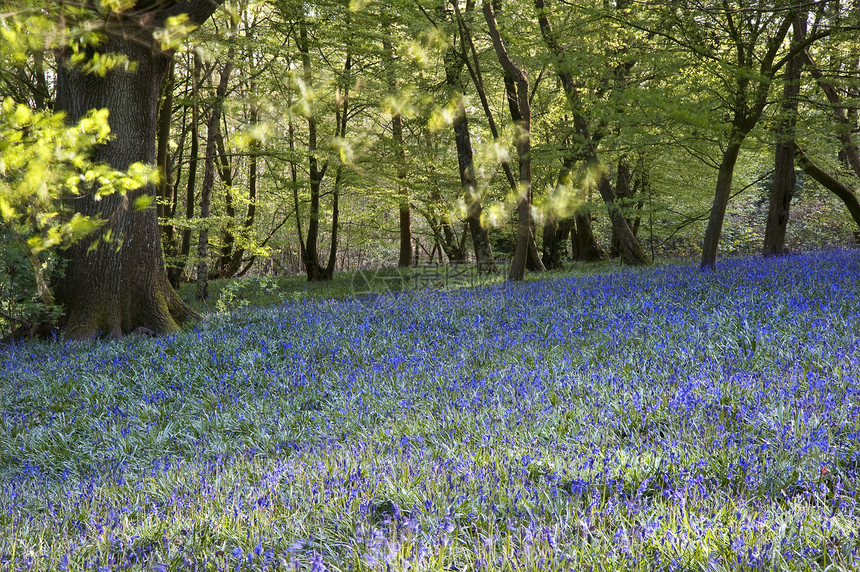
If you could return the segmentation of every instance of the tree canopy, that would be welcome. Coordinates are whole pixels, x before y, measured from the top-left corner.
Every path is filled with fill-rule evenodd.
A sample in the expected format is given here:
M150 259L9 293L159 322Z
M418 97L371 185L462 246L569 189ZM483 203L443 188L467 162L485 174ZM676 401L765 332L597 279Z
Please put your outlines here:
M7 332L51 322L77 337L171 332L193 313L173 289L186 281L197 281L196 296L206 298L208 280L255 274L304 272L310 280L329 280L335 272L372 266L475 261L488 273L510 263L509 279L522 279L527 271L560 268L568 261L618 257L625 264L647 264L658 256L701 256L702 269L715 268L718 251L781 254L788 250L852 244L860 223L858 129L860 75L856 55L860 8L842 3L649 2L578 0L227 0L115 0L53 3L0 2L0 54L8 64L0 73L0 213L7 242L0 282L6 294L0 316Z

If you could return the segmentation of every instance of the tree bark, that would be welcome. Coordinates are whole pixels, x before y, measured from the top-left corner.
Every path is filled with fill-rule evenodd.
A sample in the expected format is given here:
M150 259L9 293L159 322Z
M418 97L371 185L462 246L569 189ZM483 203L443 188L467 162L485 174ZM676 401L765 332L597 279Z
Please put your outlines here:
M595 262L607 259L607 256L605 252L596 241L593 232L591 217L589 213L579 211L574 215L575 223L575 232L571 233L572 244L574 252L574 259L590 262Z
M176 294L169 282L164 265L156 208L137 209L138 199L154 196L156 189L151 185L124 193L116 193L98 200L92 193L75 199L72 206L76 212L103 219L105 223L93 237L69 248L63 255L67 262L65 274L58 282L57 299L66 311L63 326L68 337L85 339L103 335L121 336L135 331L158 334L173 332L194 313ZM68 121L76 122L91 109L108 108L113 139L94 153L94 159L123 170L137 162L156 165L156 134L159 94L171 55L160 50L151 33L172 16L186 12L192 22L201 23L213 13L220 0L185 0L164 9L137 11L133 14L112 14L99 48L102 52L123 54L136 63L134 71L116 68L101 76L85 74L69 64L69 53L64 52L57 55L57 110L66 111Z
M815 164L808 158L800 147L795 142L795 154L798 165L803 169L805 173L822 185L826 189L835 194L845 205L855 223L860 227L860 200L854 191Z
M616 177L616 181L615 196L621 207L627 206L628 200L633 196L633 189L631 183L631 173L629 163L626 157L622 156L618 161ZM620 245L619 238L616 231L613 226L610 241L610 257L614 258L619 256L620 252ZM631 227L631 232L635 235L630 219L624 214L624 218Z
M638 241L633 234L631 227L618 205L609 177L604 172L598 183L598 190L608 208L614 235L618 242L618 251L623 263L627 265L639 266L648 264L648 258Z
M799 53L791 59L787 66L780 117L777 124L773 183L769 197L769 206L763 248L763 256L780 256L786 253L785 238L790 212L790 207L796 182L795 167L795 130L798 107L801 74L804 62L803 55ZM805 35L806 13L799 13L794 20L794 44L800 43Z
M468 120L462 98L458 102L453 124L461 186L466 207L466 220L472 240L479 273L493 273L497 270L487 230L482 224L481 220L483 209L474 167L473 152ZM449 87L461 94L463 89L461 78L461 70L462 64L456 61L454 53L449 53L446 63L446 80Z
M483 0L483 11L498 60L507 75L516 84L517 110L519 115L518 130L515 140L519 161L519 180L517 212L518 219L517 236L513 260L508 279L513 281L524 280L527 260L530 254L542 268L542 264L536 250L533 237L531 221L531 147L530 139L531 121L531 108L529 98L529 85L525 72L516 65L508 54L498 29L493 8L489 0ZM512 111L512 119L517 120L516 114Z
M733 134L728 145L723 154L719 168L714 200L712 205L703 245L700 267L703 270L715 270L719 242L732 184L734 169L740 150L741 140Z
M190 80L192 93L192 116L190 128L190 153L188 167L188 175L186 183L185 214L185 227L182 231L179 257L181 261L169 266L168 271L169 280L175 289L178 285L187 262L190 251L191 237L191 222L194 216L195 206L196 184L198 168L199 150L199 86L202 79L202 63L199 55L195 52L193 58L194 63Z
M228 51L228 59L221 73L207 127L207 140L204 163L204 175L201 187L201 203L200 208L201 226L199 235L197 252L198 260L196 290L197 299L205 300L208 296L209 266L209 221L211 194L214 185L215 173L215 164L218 152L217 143L220 132L220 121L229 78L232 72L234 52L232 48Z

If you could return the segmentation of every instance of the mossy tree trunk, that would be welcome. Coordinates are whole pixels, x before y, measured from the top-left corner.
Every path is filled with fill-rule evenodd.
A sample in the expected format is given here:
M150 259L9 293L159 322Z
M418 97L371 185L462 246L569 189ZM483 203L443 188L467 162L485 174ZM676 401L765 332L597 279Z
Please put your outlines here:
M64 330L69 337L84 339L105 335L120 336L137 331L163 335L177 330L179 324L194 314L171 287L165 269L157 213L154 206L138 209L139 199L154 199L155 187L151 185L122 194L116 193L98 200L91 194L77 198L70 203L75 212L105 220L98 233L65 251L66 269L57 284L57 300L65 309ZM124 55L136 64L128 71L118 66L103 77L84 73L69 65L69 53L57 54L57 110L65 111L69 121L76 122L91 109L108 108L113 139L95 151L94 158L118 169L126 169L135 162L156 165L156 130L160 89L172 55L160 50L152 35L171 16L186 13L193 22L202 22L214 12L220 0L188 0L171 4L168 8L140 9L130 13L113 13L105 26L105 40L97 47L100 52Z

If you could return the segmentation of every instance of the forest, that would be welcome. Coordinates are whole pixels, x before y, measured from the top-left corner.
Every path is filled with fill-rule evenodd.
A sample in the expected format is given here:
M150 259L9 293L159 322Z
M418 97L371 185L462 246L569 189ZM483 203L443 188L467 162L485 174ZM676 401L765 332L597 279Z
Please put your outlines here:
M524 571L836 571L860 569L860 151L860 1L595 0L0 0L0 570L413 572Z
M514 280L576 261L618 260L625 265L646 265L660 259L698 257L702 269L714 269L718 254L780 254L854 245L860 220L858 132L858 6L837 2L759 4L536 0L532 2L232 1L114 2L6 3L3 12L3 209L2 319L7 333L33 334L60 326L74 337L172 331L193 312L172 290L192 282L196 299L207 299L209 280L303 273L309 281L329 281L335 273L358 268L474 263L480 272Z

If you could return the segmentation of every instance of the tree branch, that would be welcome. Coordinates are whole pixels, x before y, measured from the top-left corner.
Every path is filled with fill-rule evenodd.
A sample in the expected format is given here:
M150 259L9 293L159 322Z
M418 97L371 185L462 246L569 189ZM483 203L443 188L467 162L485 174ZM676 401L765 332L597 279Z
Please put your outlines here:
M819 183L826 189L832 192L844 203L856 224L860 227L860 201L854 191L846 185L813 163L806 155L799 145L795 143L794 148L797 162L804 171L807 174Z

